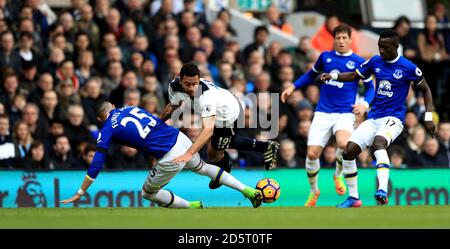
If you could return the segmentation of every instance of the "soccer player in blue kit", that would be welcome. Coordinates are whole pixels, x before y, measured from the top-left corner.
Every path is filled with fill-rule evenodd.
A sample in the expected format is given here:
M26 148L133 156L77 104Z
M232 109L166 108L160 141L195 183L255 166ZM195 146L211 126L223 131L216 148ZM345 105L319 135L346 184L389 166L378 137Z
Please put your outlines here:
M345 81L330 80L321 85L320 96L308 136L307 149L307 156L305 165L308 178L310 185L310 193L305 203L305 207L314 207L320 194L318 183L318 175L320 168L319 156L332 135L335 135L337 144L336 161L336 168L334 176L334 180L336 192L340 195L345 194L346 190L342 175L342 153L354 129L355 115L363 115L369 107L374 95L374 85L371 77L364 79L365 93L364 99L361 103L355 104L360 79L356 79ZM343 24L336 27L333 32L335 50L322 52L312 69L296 80L293 86L287 89L282 93L281 100L285 103L286 97L291 94L294 89L303 87L314 82L321 72L332 72L336 73L343 72L353 72L358 66L364 62L364 59L355 54L351 50L351 28L347 25Z
M207 176L221 184L240 191L245 197L249 199L255 208L261 205L262 197L260 192L245 185L224 170L203 161L196 152L188 162L173 162L176 158L184 154L192 146L192 142L186 135L175 128L167 125L163 121L141 108L130 106L117 109L109 102L103 102L97 110L97 118L104 123L97 140L97 150L87 172L86 176L81 186L74 196L60 202L67 204L79 200L85 192L97 177L104 163L110 143L116 143L125 145L153 154L157 159L157 164L152 169L142 187L142 197L154 202L163 207L180 208L203 208L202 202L198 201L189 202L169 191L162 189L181 169L188 169L198 174Z
M377 163L377 175L379 186L374 196L378 204L385 206L388 202L387 188L388 184L390 162L386 149L398 136L402 132L406 109L406 100L411 84L419 88L423 94L426 107L424 123L426 129L433 137L435 133L435 126L432 120L432 111L433 107L431 91L420 69L410 61L398 54L399 40L398 34L392 30L387 30L382 32L378 41L379 54L360 65L355 72L322 74L320 78L323 82L328 80L351 81L358 79L365 79L374 74L376 79L376 92L371 109L368 114L368 119L359 126L352 135L343 153L343 172L349 191L349 197L337 207L343 208L358 207L362 205L357 188L357 173L356 158L362 150L372 145Z

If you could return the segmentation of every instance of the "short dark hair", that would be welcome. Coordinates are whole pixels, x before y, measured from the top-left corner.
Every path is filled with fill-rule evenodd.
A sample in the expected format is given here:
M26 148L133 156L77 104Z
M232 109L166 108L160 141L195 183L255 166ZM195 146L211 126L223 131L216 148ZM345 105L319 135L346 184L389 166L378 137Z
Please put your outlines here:
M259 25L261 26L257 26L254 31L254 39L258 33L262 31L266 31L264 32L269 33L269 29L264 25Z
M193 63L188 63L184 64L180 71L180 79L181 79L185 76L191 77L196 76L200 76L200 72L197 66Z
M111 104L111 102L106 101L104 102L103 102L97 105L95 109L96 111L96 117L100 117L105 113L107 109Z
M384 39L386 38L391 39L398 45L400 42L400 38L398 34L395 30L391 29L387 29L389 30L384 30L380 35L380 39Z
M92 144L87 144L86 148L85 146L84 155L87 156L88 154L88 152L93 151L95 152L96 150L96 146Z
M333 37L337 37L335 36L339 33L344 33L349 34L347 35L351 38L352 31L350 26L345 24L341 24L337 26L333 31Z
M408 24L409 25L410 25L410 21L408 17L406 16L401 16L395 20L394 24L393 29L395 29L400 26L400 24L404 22Z

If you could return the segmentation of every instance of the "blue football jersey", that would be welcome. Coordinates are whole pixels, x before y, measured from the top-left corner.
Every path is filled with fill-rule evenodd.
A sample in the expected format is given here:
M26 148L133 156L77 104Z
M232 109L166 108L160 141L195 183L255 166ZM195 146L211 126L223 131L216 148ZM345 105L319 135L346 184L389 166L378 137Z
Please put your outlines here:
M352 82L342 82L334 80L330 80L321 85L319 101L317 105L316 111L331 113L351 113L353 109L351 105L355 104L359 83L359 79ZM354 72L365 60L352 52L345 54L339 54L334 50L332 51L326 51L321 54L312 69L316 73L324 72L327 73L336 72L334 73ZM365 83L373 84L370 77L366 79ZM372 91L373 87L370 87ZM370 100L368 100L368 101L370 105Z
M375 74L376 82L376 91L374 99L372 102L372 107L368 115L368 119L376 119L391 116L399 118L403 122L405 117L406 109L406 98L408 94L411 83L419 84L423 79L421 70L412 62L400 55L394 61L383 61L381 57L377 55L362 64L356 71L360 76L365 78Z
M115 109L111 111L100 132L97 139L97 151L91 164L88 170L88 176L95 179L103 165L110 143L115 143L135 148L142 151L145 151L153 155L158 159L164 156L176 143L179 132L179 130L166 124L161 120L143 109L136 107L129 106L118 109Z

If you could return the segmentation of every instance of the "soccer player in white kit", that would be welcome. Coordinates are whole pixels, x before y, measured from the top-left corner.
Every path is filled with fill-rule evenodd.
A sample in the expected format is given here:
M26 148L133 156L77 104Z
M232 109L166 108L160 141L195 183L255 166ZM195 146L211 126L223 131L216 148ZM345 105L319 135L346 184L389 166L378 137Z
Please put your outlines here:
M308 178L310 185L310 193L305 203L305 207L314 207L320 194L318 183L318 175L320 168L319 158L323 149L330 139L331 135L335 135L337 144L336 161L336 168L334 176L335 189L338 195L342 195L347 191L342 176L342 153L354 129L354 115L363 115L366 111L374 95L374 86L371 77L364 80L365 91L364 102L359 104L355 104L359 83L359 79L350 81L340 81L330 80L321 85L320 96L319 100L308 136L307 149L307 156L305 165ZM303 87L314 82L321 72L352 72L357 67L364 62L364 59L358 56L351 51L351 29L348 25L342 24L334 29L334 44L335 50L322 52L312 69L299 78L294 85L285 90L282 94L281 99L284 102L294 89Z
M170 103L165 108L163 112L159 117L163 120L170 118L173 112L184 102L188 105L193 106L194 110L201 113L202 121L202 130L197 139L188 151L183 155L173 160L176 162L186 162L205 145L209 143L207 151L209 161L230 173L232 165L228 154L225 150L226 148L249 151L257 151L263 153L266 171L276 167L277 153L279 148L279 144L273 141L264 142L239 135L237 129L237 125L238 117L244 114L238 100L230 91L218 87L211 82L201 78L199 70L195 64L189 63L183 65L179 77L173 80L170 84L168 90ZM218 173L218 177L210 182L209 186L212 190L220 187L219 180L220 176Z

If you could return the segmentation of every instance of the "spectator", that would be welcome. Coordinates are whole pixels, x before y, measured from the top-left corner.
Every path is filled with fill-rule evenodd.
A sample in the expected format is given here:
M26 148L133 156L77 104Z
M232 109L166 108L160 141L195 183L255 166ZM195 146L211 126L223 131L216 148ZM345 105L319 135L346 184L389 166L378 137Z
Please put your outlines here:
M95 112L96 111L96 107L106 99L106 96L103 94L101 92L102 83L100 78L94 77L95 78L90 78L87 82L84 87L85 96L81 98L81 102L86 115L86 117L90 124L96 126L97 129L101 127L101 123L97 120Z
M44 74L40 75L36 89L28 95L28 101L36 104L40 104L43 94L46 91L52 90L53 88L53 78L50 73L42 73Z
M10 31L4 31L4 32L0 34L1 45L0 56L0 69L2 69L6 67L12 67L16 72L20 72L20 71L22 67L21 63L20 54L15 50L13 49L15 48L14 39L13 33Z
M44 92L41 102L40 119L44 120L45 123L50 124L52 121L57 120L63 120L63 113L58 105L58 97L56 91L52 90L47 90L49 91Z
M119 40L119 45L123 54L125 58L124 61L129 61L129 57L130 58L133 51L133 45L136 39L137 35L137 30L136 25L133 20L129 19L124 22L123 29L123 33L120 39Z
M447 156L447 161L450 161L450 122L446 121L444 122L440 122L438 126L437 136L439 140L440 143L439 148L444 152L439 152L439 154L443 154ZM450 164L447 166L450 167Z
M49 125L49 130L48 135L43 142L44 142L46 155L47 154L52 151L53 145L55 142L57 137L58 137L65 134L64 130L63 121L57 120L53 120Z
M14 125L13 132L14 143L18 146L19 150L19 156L20 158L24 158L28 155L31 144L33 141L33 139L26 123L22 121L19 121Z
M164 96L165 91L162 87L161 83L159 83L155 75L146 75L144 78L144 82L143 87L140 91L144 94L152 94L152 95L157 97L159 102L157 110L162 110L165 106L166 104Z
M22 64L22 72L19 77L20 79L20 87L27 96L36 89L38 80L38 76L36 64L38 62L34 61L24 61L23 59Z
M411 26L411 24L409 18L405 16L401 16L395 21L393 29L397 32L400 38L400 44L402 45L403 49L403 56L411 60L416 61L419 54L418 52L417 39L414 38L410 32Z
M131 89L126 89L124 93L124 101L123 105L126 106L139 106L140 104L140 102L141 94L139 90L134 88L129 88Z
M293 59L293 63L299 69L301 73L304 73L311 69L315 61L317 60L319 56L319 52L315 49L312 46L311 42L311 38L307 36L304 36L300 37L298 45L293 52L292 59Z
M313 35L311 40L313 48L317 49L321 52L326 51L333 50L333 42L334 38L333 34L333 30L341 23L337 15L333 14L327 16L325 22L317 32ZM358 53L357 46L356 36L355 34L352 38L351 50L355 53ZM357 34L356 30L352 29L352 33Z
M297 116L297 118L301 121L308 121L312 120L313 114L313 106L309 100L305 99L302 99L298 104L296 108Z
M58 94L59 100L58 98L59 105L61 109L64 120L67 120L68 116L68 108L70 105L77 104L81 104L81 100L80 96L77 91L74 87L72 82L70 81L63 81L56 87L56 91Z
M45 152L44 145L41 141L37 140L32 142L30 146L29 153L26 157L24 162L24 166L26 169L37 170L45 169L49 169L49 162L47 156Z
M280 14L280 12L275 4L271 4L267 9L266 11L267 23L273 27L274 27L288 34L293 35L294 35L294 31L292 26L288 23L286 21L283 15Z
M74 64L71 60L67 59L62 62L60 66L56 72L56 78L58 81L57 85L62 83L63 81L71 84L75 91L77 91L80 86L79 78L75 75L75 71Z
M52 169L74 169L79 167L79 163L74 157L71 150L71 146L69 142L69 140L67 136L62 135L57 137L56 136L55 142L53 146L53 150L51 154L50 153L49 164L49 168Z
M425 129L420 125L416 125L412 130L410 135L407 140L406 154L407 154L406 160L406 164L410 166L415 166L420 162L419 155L421 154L423 146L425 141L426 136Z
M265 56L267 50L266 45L268 41L269 35L269 31L267 27L263 25L255 28L254 33L253 40L254 38L253 42L248 45L244 48L243 53L244 63L247 63L246 58L249 58L250 53L255 50L257 50Z
M320 162L321 168L330 168L335 169L336 167L336 150L337 148L335 144L331 143L327 145L326 145L321 156L321 158Z
M0 92L0 102L4 104L5 109L8 111L11 109L12 102L15 96L24 92L19 89L19 87L18 76L12 68L8 68L4 70L2 80L3 78L3 83L2 88Z
M90 38L88 33L87 33L83 31L76 32L74 46L74 51L72 57L73 62L75 63L76 67L80 67L79 60L80 54L86 51L92 51L92 47Z
M154 115L158 115L161 111L163 109L161 109L159 104L159 100L156 96L151 93L147 93L142 97L141 106L143 108Z
M19 36L19 45L16 49L21 57L22 61L29 61L33 62L33 64L41 60L41 59L38 48L37 49L34 45L34 37L32 33L30 32L21 32Z
M97 24L94 19L94 12L92 6L88 4L85 4L85 5L81 7L80 14L80 19L76 22L75 26L75 30L78 32L83 31L81 32L85 32L89 35L91 42L92 40L93 47L96 51L99 48L100 44L100 30Z
M278 164L279 166L280 167L294 168L298 168L301 163L300 162L300 157L299 159L297 155L296 157L296 150L294 141L288 138L284 139L280 142L280 155Z
M90 144L89 143L86 147L82 156L82 159L81 164L83 168L88 169L93 160L96 151L96 147L94 145Z
M23 110L22 115L22 121L23 121L27 124L33 138L41 141L47 137L48 133L47 128L48 130L48 124L43 120L39 119L39 109L37 105L33 103L27 103Z
M103 84L102 88L103 92L106 96L109 96L113 90L117 88L119 86L122 79L123 73L124 72L123 67L121 62L117 61L111 61L108 63L107 70L107 74L103 79Z
M369 150L370 149L365 149L358 155L357 166L360 168L373 168L375 167L375 163L373 158Z
M228 9L222 8L217 14L217 19L219 19L225 24L226 30L226 37L237 36L237 34L236 30L232 27L231 23L231 19L232 17L230 12Z
M68 108L68 121L64 129L67 136L70 142L71 148L76 148L84 141L90 143L95 143L94 139L90 131L86 128L86 124L84 110L81 105L70 105Z
M420 155L420 161L422 166L427 167L437 167L441 168L443 167L448 168L449 162L447 155L443 153L444 151L439 149L439 143L437 139L433 138L428 138L425 142L424 144L422 153Z
M11 168L16 166L19 158L19 150L17 146L13 142L13 138L11 135L9 127L10 127L9 117L5 114L0 114L0 151L2 152L0 155L0 168Z
M106 17L106 30L103 31L103 34L107 32L114 34L115 38L119 41L121 37L124 30L123 27L120 22L121 20L121 15L119 11L115 8L110 8Z
M124 102L124 92L128 89L137 89L138 85L136 73L134 71L128 70L130 71L125 72L120 85L115 89L112 91L110 97L109 95L109 99L111 102L113 104L118 108L123 106Z
M389 157L389 159L391 163L391 167L394 168L407 168L407 164L406 166L405 161L406 154L404 149L400 146L396 145L391 145L393 146L390 146L388 151Z
M422 69L427 77L427 81L429 84L431 90L434 97L438 96L437 88L441 83L436 81L441 80L446 63L450 58L447 52L445 47L444 38L442 34L438 29L437 24L437 17L431 14L427 16L425 22L425 27L422 31L418 36L417 41L419 49L420 56L424 63Z
M79 66L75 71L76 78L80 81L79 82L80 87L83 87L87 80L92 77L97 75L96 69L94 67L94 57L92 51L88 50L87 50L80 53L78 58L78 62Z
M215 61L220 59L225 48L225 44L227 36L227 30L226 25L222 20L218 19L215 19L211 24L209 32L214 45L213 57Z

